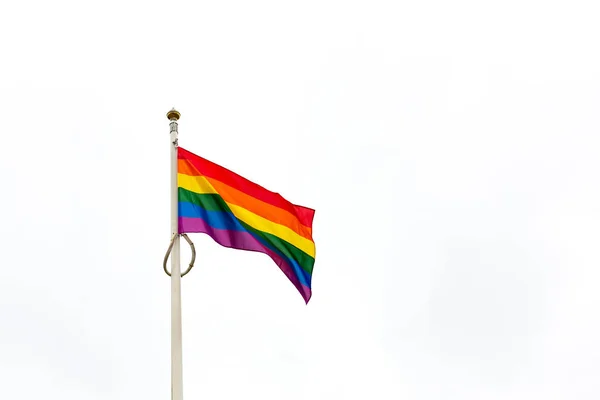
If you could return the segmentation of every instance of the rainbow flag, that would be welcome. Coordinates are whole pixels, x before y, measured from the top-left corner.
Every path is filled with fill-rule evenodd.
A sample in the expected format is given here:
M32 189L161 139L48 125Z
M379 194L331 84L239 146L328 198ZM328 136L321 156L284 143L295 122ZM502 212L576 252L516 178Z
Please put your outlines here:
M283 198L280 194L272 192L218 165L179 147L178 152L178 212L180 233L197 232L206 233L222 246L264 253L271 257L298 290L307 304L311 296L311 279L315 256L315 244L312 238L312 224L315 210L293 204Z

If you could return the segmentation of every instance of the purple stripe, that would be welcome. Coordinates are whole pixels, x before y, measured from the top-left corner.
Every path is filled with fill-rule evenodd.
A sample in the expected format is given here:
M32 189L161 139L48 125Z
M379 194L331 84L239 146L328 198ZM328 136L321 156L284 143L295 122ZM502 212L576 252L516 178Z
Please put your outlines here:
M225 247L264 253L271 257L301 294L307 304L311 296L311 289L300 283L291 265L277 254L262 245L256 238L246 231L238 231L213 228L202 219L198 218L179 217L179 232L191 232L204 233L213 238L216 242Z
M302 284L301 287L301 289L298 289L300 292L307 305L312 295L312 289L307 286Z

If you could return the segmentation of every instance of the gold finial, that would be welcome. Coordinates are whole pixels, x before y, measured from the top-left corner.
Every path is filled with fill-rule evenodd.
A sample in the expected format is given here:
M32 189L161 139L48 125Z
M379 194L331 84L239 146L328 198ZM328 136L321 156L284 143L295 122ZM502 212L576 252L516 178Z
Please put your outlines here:
M171 121L176 121L180 119L181 114L173 108L166 114L168 119Z

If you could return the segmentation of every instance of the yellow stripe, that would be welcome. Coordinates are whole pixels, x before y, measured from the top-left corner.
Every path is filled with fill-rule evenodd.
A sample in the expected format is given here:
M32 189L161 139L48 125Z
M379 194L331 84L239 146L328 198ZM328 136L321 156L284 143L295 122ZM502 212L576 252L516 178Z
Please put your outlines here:
M190 174L180 171L181 175L189 176L198 179L205 179L211 187L207 187L201 183L204 187L198 187L199 190L208 191L213 190L219 194L227 203L238 205L268 220L288 227L303 237L312 240L311 232L311 228L304 225L299 221L298 217L287 210L262 201L217 180L209 177ZM187 183L188 178L184 178Z
M259 230L276 236L292 244L312 257L315 258L315 247L314 242L301 236L288 227L271 221L253 213L240 206L226 202L234 215L239 219L254 228ZM190 176L182 174L178 174L178 186L185 189L201 194L218 194L214 187L210 184L206 178L199 176Z
M288 227L275 223L251 212L242 207L228 203L227 203L235 216L242 221L254 228L267 233L272 234L292 244L312 257L315 258L315 246L313 242L299 235Z
M214 188L204 177L200 176L191 176L179 173L178 174L178 186L187 190L200 194L218 194Z

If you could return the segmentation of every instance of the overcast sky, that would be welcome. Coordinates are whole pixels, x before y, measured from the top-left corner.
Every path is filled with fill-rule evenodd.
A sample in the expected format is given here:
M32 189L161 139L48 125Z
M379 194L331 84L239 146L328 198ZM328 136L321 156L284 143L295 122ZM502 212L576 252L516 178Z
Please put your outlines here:
M600 399L600 156L600 27L597 1L348 1L90 2L6 1L0 9L0 115L3 143L0 147L0 399L118 400L170 398L170 283L160 266L169 241L169 131L166 113L173 105L181 112L180 145L283 195L292 202L316 209L314 233L317 249L312 298L308 306L275 264L265 255L222 248L205 235L191 234L198 250L197 267L183 279L184 399L383 399L445 400Z

